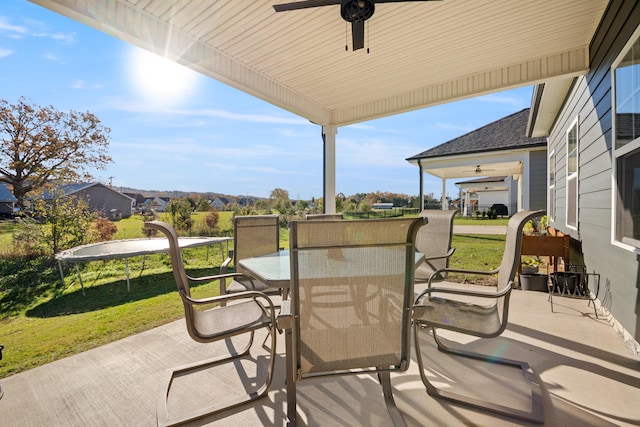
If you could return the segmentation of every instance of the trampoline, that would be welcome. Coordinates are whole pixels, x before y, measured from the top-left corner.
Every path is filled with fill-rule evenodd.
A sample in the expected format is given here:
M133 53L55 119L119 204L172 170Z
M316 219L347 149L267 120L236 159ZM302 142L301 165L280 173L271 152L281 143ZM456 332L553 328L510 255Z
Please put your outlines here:
M59 252L54 255L58 262L62 282L64 287L64 275L62 266L62 262L66 262L75 264L78 277L84 295L84 286L78 264L98 260L125 259L127 289L130 290L128 258L138 256L144 256L157 253L169 252L169 241L165 238L138 238L136 239L128 239L109 241L79 246ZM206 246L217 244L221 246L226 243L228 251L228 242L233 239L229 237L181 237L179 240L179 245L181 249L193 247Z

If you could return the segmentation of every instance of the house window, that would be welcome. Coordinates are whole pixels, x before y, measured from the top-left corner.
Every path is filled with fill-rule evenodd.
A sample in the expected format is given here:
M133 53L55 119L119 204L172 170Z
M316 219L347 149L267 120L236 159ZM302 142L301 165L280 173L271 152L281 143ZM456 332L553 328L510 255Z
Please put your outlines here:
M638 29L612 67L613 85L614 128L615 142L614 148L615 164L615 195L614 199L615 219L615 241L626 243L640 249L640 29Z
M556 167L555 160L555 151L552 151L548 159L549 164L548 165L549 176L548 177L548 204L547 202L548 209L547 216L549 221L554 221L555 217L555 185L556 187L555 178L555 171Z
M578 119L577 118L567 133L567 174L566 197L566 225L571 228L577 229L578 225L578 161L579 139Z

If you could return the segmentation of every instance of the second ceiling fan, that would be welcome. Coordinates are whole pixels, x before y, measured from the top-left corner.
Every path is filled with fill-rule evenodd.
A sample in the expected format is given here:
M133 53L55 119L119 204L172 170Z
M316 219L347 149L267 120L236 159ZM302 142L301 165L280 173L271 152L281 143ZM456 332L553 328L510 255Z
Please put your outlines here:
M276 12L290 11L323 6L340 5L340 13L342 18L346 21L352 23L352 42L354 51L364 47L364 22L373 16L375 9L375 3L392 3L405 2L428 1L441 1L439 0L305 0L303 1L279 4L273 6Z

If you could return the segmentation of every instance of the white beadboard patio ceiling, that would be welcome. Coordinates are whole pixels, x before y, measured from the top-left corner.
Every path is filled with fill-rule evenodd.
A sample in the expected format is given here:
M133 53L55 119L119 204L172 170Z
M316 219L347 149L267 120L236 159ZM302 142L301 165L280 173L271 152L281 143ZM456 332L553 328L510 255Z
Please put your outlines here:
M609 0L450 0L377 4L374 16L365 23L365 48L354 52L351 48L351 26L342 19L339 5L276 13L272 5L286 1L268 0L30 0L36 3L126 41L159 54L321 125L341 126L515 87L545 82L545 92L553 94L554 87L567 91L566 82L589 69L589 44Z

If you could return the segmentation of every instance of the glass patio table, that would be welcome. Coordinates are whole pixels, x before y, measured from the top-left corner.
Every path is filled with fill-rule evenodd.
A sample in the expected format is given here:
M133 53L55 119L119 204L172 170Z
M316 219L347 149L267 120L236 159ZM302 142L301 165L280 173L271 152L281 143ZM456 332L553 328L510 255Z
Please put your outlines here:
M238 261L240 267L245 271L270 287L278 288L282 288L285 296L288 290L290 281L290 252L287 250L282 250L274 253L245 259ZM416 251L415 256L415 265L416 267L423 261L424 255Z

